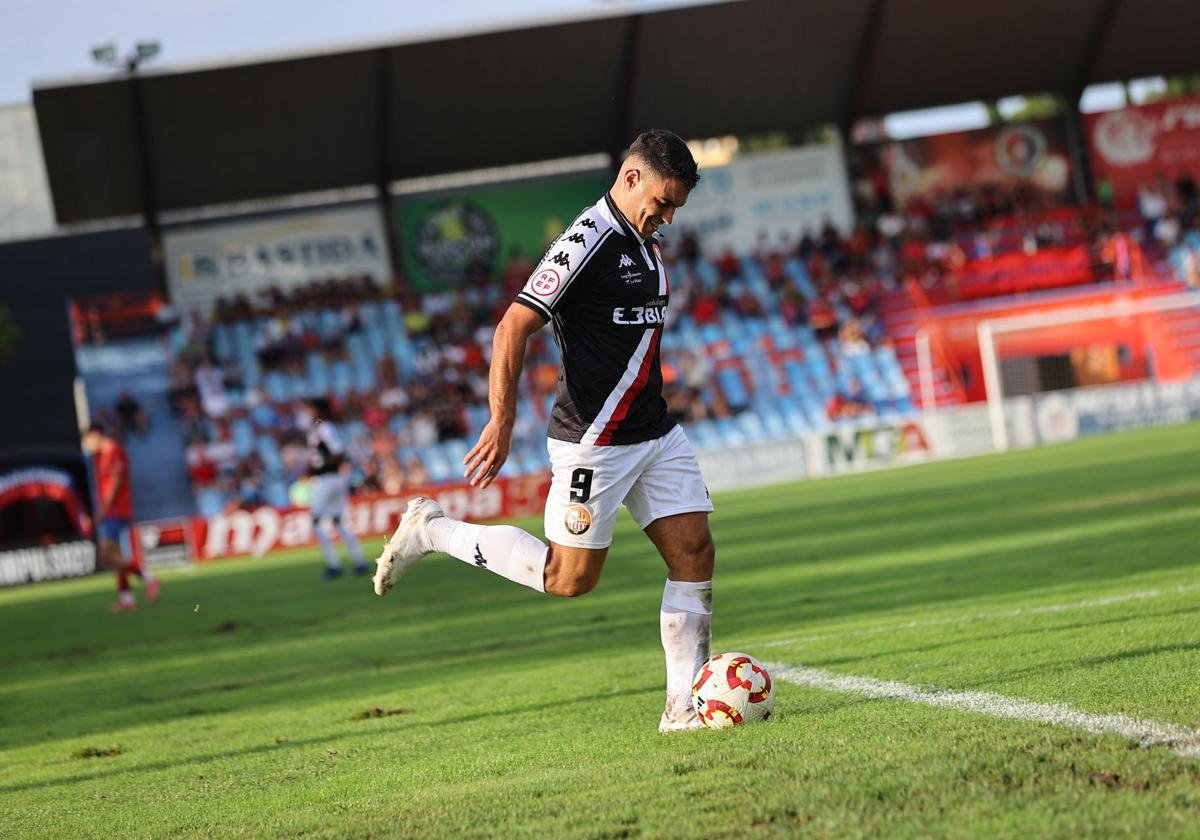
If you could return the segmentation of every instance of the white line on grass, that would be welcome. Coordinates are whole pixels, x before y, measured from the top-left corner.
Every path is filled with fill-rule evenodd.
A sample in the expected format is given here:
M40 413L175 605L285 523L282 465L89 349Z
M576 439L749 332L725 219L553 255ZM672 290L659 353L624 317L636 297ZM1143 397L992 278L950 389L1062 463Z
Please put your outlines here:
M958 624L976 621L1018 617L1026 615L1036 615L1099 607L1139 600L1147 600L1169 595L1200 590L1200 584L1180 586L1164 590L1146 590L1068 603L1027 607L934 619L920 619L866 629L827 633L767 642L759 647L776 647L846 638L874 635L909 629Z
M894 699L931 706L978 713L995 717L1054 725L1099 735L1112 734L1138 743L1144 748L1163 746L1180 756L1193 759L1200 758L1200 732L1177 725L1117 715L1102 715L1083 712L1061 704L1036 702L992 693L921 687L866 677L841 675L813 668L775 664L766 666L776 679L803 686L882 699Z

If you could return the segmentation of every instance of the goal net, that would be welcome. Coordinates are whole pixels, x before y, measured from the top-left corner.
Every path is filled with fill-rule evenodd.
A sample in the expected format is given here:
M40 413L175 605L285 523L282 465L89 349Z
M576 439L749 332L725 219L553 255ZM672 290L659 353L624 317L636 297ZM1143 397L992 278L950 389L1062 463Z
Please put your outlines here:
M1175 379L1191 374L1193 363L1178 343L1176 325L1191 314L1200 325L1200 293L1193 292L1135 299L1127 298L1096 304L984 321L978 325L978 340L994 446L1001 452L1009 447L1004 407L1005 398L1036 395L1044 392L1150 379Z

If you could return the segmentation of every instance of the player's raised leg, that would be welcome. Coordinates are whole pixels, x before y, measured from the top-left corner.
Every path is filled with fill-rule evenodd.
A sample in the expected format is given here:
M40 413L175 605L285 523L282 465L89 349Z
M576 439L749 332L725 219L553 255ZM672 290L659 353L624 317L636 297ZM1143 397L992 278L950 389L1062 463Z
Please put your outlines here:
M526 532L512 526L485 526L448 518L436 502L423 496L410 501L399 525L377 560L377 569L373 579L376 594L384 595L394 586L396 579L424 555L437 551L447 553L467 563L481 567L540 592L545 591L543 578L548 552L546 544Z
M394 585L396 580L421 557L433 552L443 552L464 562L540 592L572 598L590 591L598 582L607 548L590 549L545 543L527 532L513 526L476 524L447 517L436 502L427 498L419 497L410 501L400 524L377 561L377 569L374 580L376 594L385 595Z

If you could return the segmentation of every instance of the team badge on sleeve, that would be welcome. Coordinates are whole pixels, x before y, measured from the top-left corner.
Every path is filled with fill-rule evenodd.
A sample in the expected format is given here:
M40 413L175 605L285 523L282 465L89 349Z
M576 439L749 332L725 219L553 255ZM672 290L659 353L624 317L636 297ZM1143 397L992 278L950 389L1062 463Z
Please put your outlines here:
M532 277L530 281L530 287L537 294L541 296L548 296L553 294L558 290L560 283L560 278L558 272L552 269L544 269Z

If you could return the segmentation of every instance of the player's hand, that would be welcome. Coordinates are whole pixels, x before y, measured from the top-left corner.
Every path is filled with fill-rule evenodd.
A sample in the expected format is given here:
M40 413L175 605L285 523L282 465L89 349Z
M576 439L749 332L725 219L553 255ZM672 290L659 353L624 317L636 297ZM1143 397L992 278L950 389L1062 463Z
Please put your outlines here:
M462 460L465 466L464 475L471 486L477 486L482 489L490 485L507 459L511 445L512 425L508 423L502 423L493 418L484 427L476 444Z

